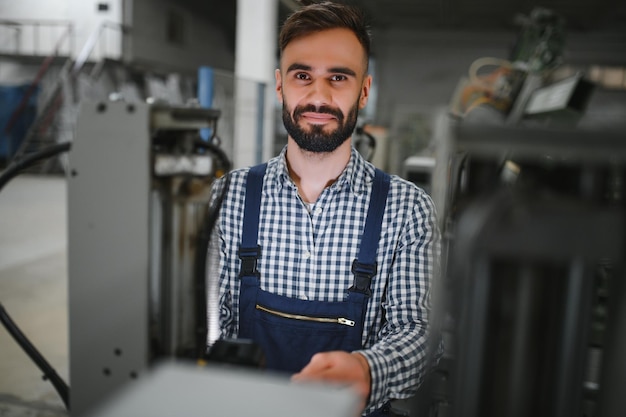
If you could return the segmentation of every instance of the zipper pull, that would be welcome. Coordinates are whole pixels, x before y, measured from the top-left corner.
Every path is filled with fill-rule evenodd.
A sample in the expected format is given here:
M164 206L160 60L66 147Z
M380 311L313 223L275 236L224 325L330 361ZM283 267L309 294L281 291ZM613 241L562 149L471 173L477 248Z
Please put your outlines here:
M348 325L346 326L354 327L355 325L355 321L344 318L338 318L337 321L339 324Z

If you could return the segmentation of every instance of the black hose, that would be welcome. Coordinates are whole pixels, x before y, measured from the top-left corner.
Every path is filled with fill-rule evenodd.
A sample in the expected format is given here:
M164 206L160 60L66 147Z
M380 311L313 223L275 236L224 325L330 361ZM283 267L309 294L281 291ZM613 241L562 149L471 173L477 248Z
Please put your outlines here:
M2 305L0 303L0 321L18 344L44 373L44 377L50 381L60 396L69 411L69 387L61 378L23 333L10 317ZM28 156L14 164L9 166L0 176L0 190L13 178L23 170L42 160L70 150L72 143L64 143L50 146Z
M43 149L43 150L33 153L15 163L14 165L10 165L0 176L0 190L14 177L20 173L24 169L29 167L42 160L70 150L72 144L68 142L69 143L56 144Z
M374 136L364 130L364 127L357 127L356 130L357 137L355 140L355 148L360 149L363 142L363 137L366 140L369 151L367 155L363 155L367 161L371 162L375 152L376 148L376 140Z
M9 333L41 370L44 374L44 377L50 381L60 396L69 411L69 390L68 386L45 359L11 319L2 305L0 303L0 320Z
M212 152L217 158L220 161L222 170L226 172L230 171L232 167L232 163L222 148L210 142L198 139L199 140L194 141L194 145L200 148L206 149Z

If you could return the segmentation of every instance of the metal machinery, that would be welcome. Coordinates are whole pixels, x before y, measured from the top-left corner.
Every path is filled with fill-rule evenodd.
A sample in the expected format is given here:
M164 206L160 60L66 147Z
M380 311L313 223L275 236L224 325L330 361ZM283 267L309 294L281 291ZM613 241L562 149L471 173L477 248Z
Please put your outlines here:
M593 85L580 74L558 75L562 63L565 43L565 19L546 8L537 7L527 16L517 16L521 27L515 45L507 59L488 57L478 58L471 64L467 75L461 78L451 99L448 111L451 116L465 124L501 125L514 126L521 124L549 125L558 124L574 125L583 115L593 90ZM403 175L428 190L431 186L435 160L443 156L434 150L441 145L435 132L435 140L419 154L408 158L403 165Z
M443 417L539 416L562 417L603 417L624 415L626 401L621 389L626 383L625 346L626 288L623 275L626 244L626 144L622 130L605 127L578 129L575 124L583 115L594 86L579 74L558 79L553 77L562 57L564 20L544 9L536 9L526 22L510 61L479 60L470 70L470 79L462 81L452 101L450 115L442 116L436 125L437 161L428 180L438 210L443 236L443 269L434 303L437 321L446 341L446 353L420 393L422 412ZM407 164L409 171L423 172L425 164ZM496 67L489 73L478 75L479 66Z
M626 382L626 370L622 356L626 348L623 265L626 233L625 203L626 145L619 131L451 125L448 132L451 157L446 175L451 185L445 192L445 212L446 268L438 299L444 330L452 336L448 354L439 371L445 375L443 392L441 382L436 388L434 400L445 404L443 415L464 417L481 416L622 416L626 405L621 389Z
M225 154L214 144L219 111L214 109L152 105L144 103L102 102L83 105L81 110L72 151L68 195L69 310L71 405L72 414L80 415L127 381L135 379L160 358L200 358L206 343L206 296L203 271L201 280L194 270L206 253L195 253L206 214L212 181L230 168ZM208 141L201 141L198 131L207 128L214 134Z

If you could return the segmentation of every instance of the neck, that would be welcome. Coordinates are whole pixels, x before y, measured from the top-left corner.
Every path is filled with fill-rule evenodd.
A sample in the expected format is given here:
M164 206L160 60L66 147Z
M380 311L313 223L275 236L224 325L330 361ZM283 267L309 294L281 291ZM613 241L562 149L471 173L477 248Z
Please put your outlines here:
M351 140L347 140L338 148L334 151L329 153L315 153L302 150L290 137L288 140L286 159L290 175L297 187L301 198L306 202L315 202L319 197L325 188L333 184L343 171L347 165L349 161L351 153Z

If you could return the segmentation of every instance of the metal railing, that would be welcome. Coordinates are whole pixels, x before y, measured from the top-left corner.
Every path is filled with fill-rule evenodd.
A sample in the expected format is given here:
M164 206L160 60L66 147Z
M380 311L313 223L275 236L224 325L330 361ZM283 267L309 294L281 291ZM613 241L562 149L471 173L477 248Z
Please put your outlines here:
M72 70L73 73L77 73L95 52L99 52L97 58L121 58L120 54L115 54L108 50L108 46L107 41L110 39L108 35L119 36L116 43L119 45L118 51L121 51L122 35L128 30L123 24L107 21L103 21L98 26L91 34L76 57Z
M0 20L0 53L23 55L49 55L51 50L55 50L60 55L71 55L74 50L74 44L75 40L73 23L65 20L45 20L17 19L15 20Z

